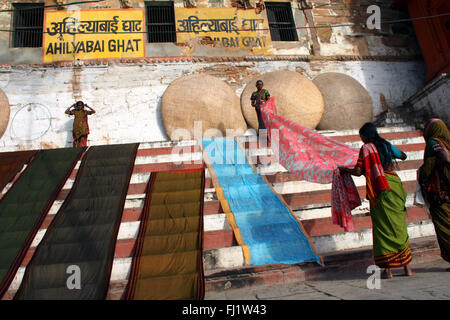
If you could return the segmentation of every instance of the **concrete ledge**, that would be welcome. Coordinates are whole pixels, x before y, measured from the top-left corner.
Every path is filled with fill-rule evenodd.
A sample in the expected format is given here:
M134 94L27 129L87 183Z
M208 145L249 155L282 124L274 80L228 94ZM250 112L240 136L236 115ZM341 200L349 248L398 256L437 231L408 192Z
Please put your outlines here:
M412 61L422 61L424 57L417 55L404 56L388 55L373 55L375 56L359 55L317 56L309 55L295 55L261 56L257 55L249 56L217 56L213 57L207 56L158 56L158 52L165 54L171 54L175 53L173 48L168 47L164 48L159 48L146 54L150 57L142 58L125 58L112 60L110 59L96 59L75 61L44 63L41 60L27 59L22 58L18 63L6 54L4 59L0 61L0 69L39 68L72 68L77 66L88 67L94 67L114 65L134 65L157 64L186 63L202 63L235 62L272 61L302 61L306 62L313 61L352 61L356 62L361 61L405 62Z
M359 249L349 250L337 253L331 253L323 255L325 267L314 263L306 263L289 265L281 264L275 264L253 267L254 266L223 270L216 270L205 273L206 277L206 291L221 291L233 288L233 289L260 285L277 284L282 284L308 281L306 280L332 279L340 270L357 269L365 272L368 266L373 264L372 247L364 247ZM413 258L412 265L428 261L432 261L440 259L440 251L435 237L428 237L419 239L411 240L410 245Z
M351 250L365 247L372 246L372 232L371 227L350 232L344 232L319 236L311 237L311 240L319 255L324 255L330 252L344 252L347 250ZM224 269L240 267L244 267L243 253L240 246L236 246L210 250L204 253L204 262L205 270L209 270L213 272ZM411 242L426 237L435 236L434 226L429 219L410 222L406 225Z
M385 127L376 128L381 137L390 140L399 138L420 137L422 136L421 132L417 130L414 126L391 126ZM347 142L360 141L359 133L359 129L349 129L347 130L312 130L314 131L328 137L331 137L336 140L343 142ZM255 135L239 136L238 141L243 143L252 142L256 141Z
M341 270L347 270L351 269L365 272L368 266L373 264L372 251L372 247L366 247L358 249L352 250L347 250L343 252L324 254L324 260L325 266L320 266L315 263L306 263L289 265L283 264L274 264L259 266L252 266L209 271L205 271L206 292L211 291L220 291L238 288L272 284L280 284L300 282L323 279L332 279ZM422 263L428 261L433 261L441 259L440 252L435 236L412 240L410 244L413 258L412 265ZM118 279L112 277L108 292L107 300L117 300L121 299L127 284L129 280ZM131 258L127 259L117 259L114 267L117 273L128 273L127 268ZM4 295L3 300L9 300L13 298L17 288L11 287L9 291ZM21 274L15 276L23 277L23 268Z
M333 224L333 220L332 217L327 217L325 218L319 218L308 220L302 221L303 227L308 234L312 237L322 236L343 233L345 233L343 228L337 224ZM427 211L423 208L415 207L411 207L407 209L406 219L407 223L410 223L430 220ZM361 215L352 215L352 219L355 227L355 231L367 229L372 227L372 223L369 210L367 214Z
M353 232L349 232L312 237L311 238L312 242L320 256L327 252L338 252L372 245L373 241L372 231L371 227L366 229L360 230ZM435 235L434 227L431 220L420 220L422 221L411 222L407 223L407 231L411 240Z

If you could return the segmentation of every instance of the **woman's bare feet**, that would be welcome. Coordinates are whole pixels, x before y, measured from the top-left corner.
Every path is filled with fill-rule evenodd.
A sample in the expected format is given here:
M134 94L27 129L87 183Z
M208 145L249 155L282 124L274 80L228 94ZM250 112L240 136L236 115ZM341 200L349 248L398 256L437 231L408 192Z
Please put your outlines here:
M414 274L410 266L408 265L404 267L405 273L406 276L410 276L414 275Z
M390 268L387 268L382 272L381 277L384 279L389 279L393 278L392 272Z

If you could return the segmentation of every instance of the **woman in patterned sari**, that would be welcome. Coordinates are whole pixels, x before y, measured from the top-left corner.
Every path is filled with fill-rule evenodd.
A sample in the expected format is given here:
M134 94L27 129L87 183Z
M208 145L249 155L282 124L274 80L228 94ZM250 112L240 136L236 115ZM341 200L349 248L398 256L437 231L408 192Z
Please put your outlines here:
M75 117L73 124L73 147L80 147L87 146L87 137L89 133L88 119L87 116L96 113L93 109L85 104L81 100L72 105L64 112L69 115L74 115ZM90 109L89 112L83 108L86 107Z
M426 141L426 148L424 154L424 163L419 169L419 181L424 195L429 206L429 210L435 229L442 257L445 261L450 262L450 164L450 134L446 125L442 120L436 119L431 119L426 124L424 128L424 137Z
M364 143L360 150L359 158L355 167L351 168L340 167L341 170L356 176L366 175L366 196L370 203L370 212L373 229L373 252L375 264L384 269L383 278L392 278L391 268L404 267L406 276L414 275L409 265L411 261L411 253L409 247L409 237L407 232L405 203L407 194L403 187L400 179L394 170L394 159L400 159L405 160L407 155L378 135L376 128L372 123L366 123L359 131L361 139Z

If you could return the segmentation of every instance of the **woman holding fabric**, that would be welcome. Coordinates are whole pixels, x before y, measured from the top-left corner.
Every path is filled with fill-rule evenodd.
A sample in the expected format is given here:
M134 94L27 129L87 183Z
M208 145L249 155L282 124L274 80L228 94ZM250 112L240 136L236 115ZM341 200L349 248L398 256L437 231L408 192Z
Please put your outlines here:
M69 115L74 115L75 117L73 124L73 147L80 147L87 146L87 137L89 133L88 119L88 115L96 113L96 111L81 101L79 101L72 105L64 112ZM85 107L89 108L89 111L84 109Z
M338 167L342 170L356 176L366 175L366 196L370 203L370 211L373 229L373 254L376 265L386 270L382 273L383 278L393 278L391 268L404 267L406 276L414 275L409 265L412 259L409 247L409 237L407 232L405 203L407 194L403 187L400 179L394 170L394 159L406 160L406 154L401 151L384 139L380 137L375 126L371 123L367 123L358 131L364 144L360 150L358 161L354 168Z
M423 134L426 142L426 148L424 154L424 163L419 169L418 176L422 191L429 206L429 210L435 229L442 257L445 261L450 262L450 164L450 133L445 123L439 119L431 119L425 125ZM450 271L450 268L446 270Z

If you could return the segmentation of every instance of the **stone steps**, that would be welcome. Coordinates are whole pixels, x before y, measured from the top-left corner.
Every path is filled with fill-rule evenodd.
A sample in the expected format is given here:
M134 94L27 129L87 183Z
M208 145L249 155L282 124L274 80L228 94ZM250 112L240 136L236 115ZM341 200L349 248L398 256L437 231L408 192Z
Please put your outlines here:
M323 258L325 266L320 266L314 263L307 263L287 265L285 264L275 264L259 266L247 266L239 268L215 270L206 272L206 299L208 299L208 292L217 291L262 285L280 285L307 281L328 280L333 280L337 273L344 272L353 271L360 274L367 274L367 267L373 264L372 246L366 246L360 248L336 252L324 253ZM412 265L413 271L416 264L440 259L439 253L440 251L434 236L414 239L410 241L410 248L413 256ZM119 299L123 291L120 287L126 285L126 282L118 282L111 291L110 299Z
M298 219L304 222L304 228L311 236L312 241L319 254L326 252L343 251L371 245L371 227L367 201L359 208L354 210L355 232L343 232L342 228L332 224L330 203L331 197L331 184L324 185L298 180L295 175L289 173L275 161L272 150L254 144L250 135L238 139L246 148L246 153L257 160L262 157L269 157L271 162L264 165L256 164L256 171L265 175L276 191L282 195ZM126 282L131 264L131 258L140 222L140 217L145 195L145 187L151 172L203 167L201 148L195 140L184 141L156 142L140 144L128 192L118 238L111 278L111 288L115 288L114 283ZM206 272L223 269L243 268L244 261L241 247L237 245L233 233L219 202L212 185L208 169L205 169L207 178L205 194L204 227L204 268ZM407 154L408 160L400 163L399 174L408 193L408 231L412 239L434 235L434 230L424 210L413 206L412 202L416 176L415 170L420 166L423 156L424 142L420 132L408 127L395 127L391 128L380 128L379 132ZM17 290L28 262L73 184L79 165L78 163L57 198L37 235L10 288L10 294ZM357 130L335 132L321 132L354 147L361 146ZM354 179L361 196L365 195L365 179L362 177Z

